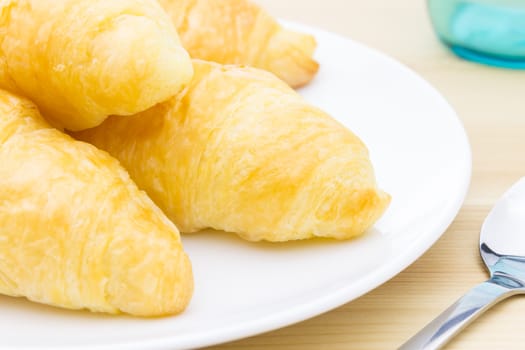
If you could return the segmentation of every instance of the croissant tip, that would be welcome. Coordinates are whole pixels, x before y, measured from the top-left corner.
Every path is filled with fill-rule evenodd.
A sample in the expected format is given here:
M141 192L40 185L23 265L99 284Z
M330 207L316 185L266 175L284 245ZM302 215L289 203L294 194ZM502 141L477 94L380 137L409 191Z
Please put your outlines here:
M294 78L296 79L289 79L288 83L291 87L296 88L300 88L305 86L311 82L315 77L319 70L320 66L318 62L310 58L305 64L303 64L304 69L303 74L299 76L299 75Z
M284 29L275 36L270 45L270 51L272 51L274 59L269 64L269 70L273 72L292 87L297 88L308 84L314 77L319 69L319 63L313 57L317 44L315 37L311 35Z

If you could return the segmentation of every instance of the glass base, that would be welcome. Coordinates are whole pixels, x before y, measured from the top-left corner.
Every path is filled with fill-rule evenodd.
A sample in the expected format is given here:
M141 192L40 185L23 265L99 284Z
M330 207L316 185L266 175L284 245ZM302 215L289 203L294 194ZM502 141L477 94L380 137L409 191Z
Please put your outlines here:
M465 59L487 65L500 67L512 69L525 69L525 57L523 60L507 59L504 57L497 56L487 55L483 53L472 50L459 46L450 45L450 49L457 55Z

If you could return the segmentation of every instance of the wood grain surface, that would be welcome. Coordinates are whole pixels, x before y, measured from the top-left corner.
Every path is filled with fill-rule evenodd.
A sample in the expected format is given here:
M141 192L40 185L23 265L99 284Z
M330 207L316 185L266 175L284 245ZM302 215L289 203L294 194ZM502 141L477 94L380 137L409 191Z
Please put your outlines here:
M473 154L473 175L470 189L465 202L456 219L439 241L423 256L399 275L371 292L337 309L307 321L272 332L209 349L346 350L395 349L470 288L487 278L477 250L480 225L495 201L513 182L525 175L525 72L492 68L464 61L454 56L436 40L431 28L424 0L256 0L260 4L276 16L339 33L384 52L410 67L436 87L455 108L469 135ZM468 350L499 349L525 349L525 297L518 296L509 299L490 310L455 339L446 349Z

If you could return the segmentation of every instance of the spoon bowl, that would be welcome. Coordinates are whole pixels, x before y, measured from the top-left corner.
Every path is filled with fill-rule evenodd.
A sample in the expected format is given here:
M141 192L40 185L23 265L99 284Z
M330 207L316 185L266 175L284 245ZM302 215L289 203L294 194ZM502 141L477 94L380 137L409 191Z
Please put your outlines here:
M490 278L472 289L400 347L399 350L430 350L441 349L449 340L490 307L500 301L512 295L525 293L525 177L514 184L497 202L486 218L482 226L480 236L480 254L490 273Z

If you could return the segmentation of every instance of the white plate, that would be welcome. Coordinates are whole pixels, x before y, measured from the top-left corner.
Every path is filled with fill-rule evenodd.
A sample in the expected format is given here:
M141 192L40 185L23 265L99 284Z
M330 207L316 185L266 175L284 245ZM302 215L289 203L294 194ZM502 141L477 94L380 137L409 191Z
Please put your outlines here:
M237 339L282 327L314 316L344 304L371 290L397 274L424 253L443 233L456 215L464 198L470 180L471 164L470 148L463 128L452 109L434 89L410 70L384 55L342 37L308 27L294 26L316 35L319 45L317 56L322 68L313 83L300 91L308 100L329 112L358 134L369 147L380 185L394 197L386 214L365 237L348 242L312 241L280 244L248 243L228 234L211 232L183 237L184 243L193 263L197 288L190 306L184 314L175 317L159 319L143 319L120 316L115 317L84 312L60 310L31 303L21 299L0 297L0 348L74 348L121 349L194 348Z

